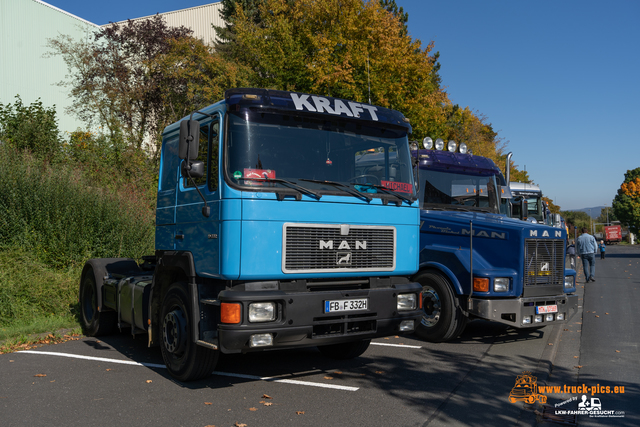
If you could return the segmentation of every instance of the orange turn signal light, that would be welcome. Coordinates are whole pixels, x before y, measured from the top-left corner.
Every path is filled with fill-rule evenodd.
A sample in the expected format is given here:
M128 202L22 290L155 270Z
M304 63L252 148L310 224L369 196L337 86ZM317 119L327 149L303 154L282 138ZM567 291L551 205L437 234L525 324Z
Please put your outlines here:
M478 278L474 277L473 284L473 288L474 292L489 292L489 279L487 278Z
M423 295L421 291L418 296L419 298L418 297L419 303L419 309L422 309L423 307Z
M236 324L241 323L241 305L238 303L221 303L221 323L232 324Z

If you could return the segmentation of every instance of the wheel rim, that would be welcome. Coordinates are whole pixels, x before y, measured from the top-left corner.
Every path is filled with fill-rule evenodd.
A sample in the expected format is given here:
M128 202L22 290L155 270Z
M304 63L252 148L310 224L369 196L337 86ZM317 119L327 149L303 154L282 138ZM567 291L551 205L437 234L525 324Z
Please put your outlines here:
M438 323L441 313L441 301L438 294L432 287L428 286L423 286L423 307L424 313L423 317L421 321L422 325L429 327L433 327Z
M183 311L177 308L166 314L163 320L163 340L167 351L178 356L183 353L186 346L187 339L186 322Z
M91 322L94 317L94 314L97 310L97 304L96 295L93 284L90 280L85 280L83 287L83 293L82 308L84 319L87 324Z

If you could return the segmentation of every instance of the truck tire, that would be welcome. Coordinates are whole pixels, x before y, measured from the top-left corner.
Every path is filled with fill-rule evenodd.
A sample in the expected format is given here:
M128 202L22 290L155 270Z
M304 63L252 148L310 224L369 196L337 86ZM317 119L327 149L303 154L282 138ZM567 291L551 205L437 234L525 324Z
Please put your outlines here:
M164 361L170 374L178 381L187 382L208 377L214 369L219 356L219 351L199 346L194 342L192 322L192 309L186 283L174 283L169 289L162 302L161 327L161 350Z
M416 329L416 335L425 340L431 342L444 342L455 338L461 334L466 325L467 319L459 306L456 302L450 281L441 274L434 272L427 272L419 275L414 279L424 287L422 292L424 316Z
M92 336L96 337L113 333L117 325L117 316L115 311L98 311L98 290L93 269L90 267L85 270L80 282L79 295L79 299L82 325L84 332L87 336Z
M352 359L361 355L367 350L372 340L368 339L367 340L363 340L345 343L328 345L322 346L318 346L318 350L325 356L333 359L342 360Z

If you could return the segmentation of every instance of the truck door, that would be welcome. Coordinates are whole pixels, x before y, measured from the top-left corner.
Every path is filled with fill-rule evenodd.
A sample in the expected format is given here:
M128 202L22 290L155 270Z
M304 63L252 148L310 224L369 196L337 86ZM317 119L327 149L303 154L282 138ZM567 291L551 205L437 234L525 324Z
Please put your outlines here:
M198 274L211 277L219 274L219 229L220 221L219 172L220 120L219 116L215 116L211 121L207 120L202 122L200 129L199 148L197 161L203 161L205 165L205 172L203 177L197 178L192 181L182 177L178 170L179 180L176 201L176 218L175 249L179 251L187 251L192 253ZM203 214L202 209L204 205L202 198L196 189L196 185L205 198L210 209L210 215L207 219Z

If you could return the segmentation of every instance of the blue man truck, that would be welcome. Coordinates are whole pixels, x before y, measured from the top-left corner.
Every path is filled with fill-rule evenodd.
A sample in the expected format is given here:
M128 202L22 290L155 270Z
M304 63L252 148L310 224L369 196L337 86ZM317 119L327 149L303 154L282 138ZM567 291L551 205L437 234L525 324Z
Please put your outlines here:
M357 357L366 350L372 338L413 331L421 316L421 286L408 279L418 268L419 216L413 162L409 147L410 122L399 112L362 103L300 93L259 89L228 89L224 99L164 129L157 198L155 254L143 257L141 262L131 259L89 259L81 275L79 295L84 329L89 336L105 335L117 328L148 336L149 346L159 345L168 370L176 380L188 381L206 377L213 371L220 353L236 353L315 346L326 356L341 359Z
M566 321L575 313L577 306L574 270L564 269L566 230L510 218L500 211L501 197L506 183L499 168L489 159L468 153L465 145L450 140L445 151L442 139L434 141L428 137L422 142L425 148L412 151L419 163L419 184L421 211L419 271L414 280L422 283L424 316L416 330L417 335L428 341L439 342L454 339L462 332L469 319L483 319L502 323L518 328L533 328Z

